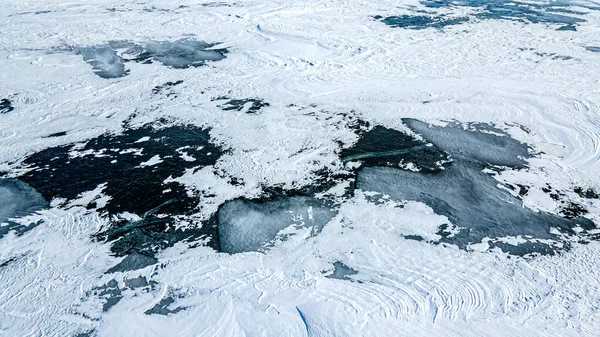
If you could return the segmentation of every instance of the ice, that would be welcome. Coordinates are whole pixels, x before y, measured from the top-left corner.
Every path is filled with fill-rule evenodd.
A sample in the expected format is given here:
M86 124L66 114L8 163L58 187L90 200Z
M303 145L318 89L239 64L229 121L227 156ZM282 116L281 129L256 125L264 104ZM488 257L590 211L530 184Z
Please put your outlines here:
M557 30L569 30L576 31L576 25L586 21L582 18L578 17L586 13L571 8L575 3L571 1L553 1L549 3L544 1L534 1L526 2L506 0L487 1L477 0L456 1L448 0L427 0L419 2L428 9L427 11L419 10L413 10L415 14L384 17L377 14L374 18L394 28L417 29L434 28L441 29L449 26L462 24L470 21L470 17L482 20L508 20L528 23L562 24ZM596 5L592 3L580 2L579 6L590 9L597 9ZM474 11L470 16L464 16L465 9Z
M531 157L528 150L528 146L513 139L501 131L484 124L473 124L467 129L455 124L448 127L433 126L421 121L414 119L404 119L403 122L411 129L422 136L438 148L448 153L454 158L458 158L464 160L475 161L481 164L513 167L518 168L524 167L525 163L523 159ZM480 132L473 132L473 129Z
M519 168L526 166L523 158L529 157L527 146L488 126L478 125L480 132L470 131L455 125L446 127L432 126L420 121L409 119L404 120L407 126L453 158L453 162L444 169L434 173L422 173L388 167L366 167L358 173L356 188L366 191L374 191L386 194L397 200L411 200L423 202L429 206L438 214L446 216L452 224L463 228L453 236L445 236L442 241L454 243L464 249L472 243L479 243L485 238L496 238L521 235L544 240L558 240L558 235L550 233L552 228L557 228L563 233L574 234L573 229L579 224L587 229L594 228L593 222L585 219L568 220L548 213L531 211L523 206L522 201L507 191L497 187L498 181L482 170L490 165ZM495 244L515 254L526 254L534 252L551 253L550 246L535 241L535 244L522 244L518 246Z
M335 261L337 262L334 262L334 268L333 272L325 277L330 278L342 280L352 280L352 279L348 277L354 275L358 273L357 271L349 267L343 263L339 261Z
M81 48L77 51L83 56L84 61L91 65L94 72L99 76L106 79L115 78L126 76L129 72L125 69L124 60L116 52L108 47L89 47Z
M159 62L166 66L172 67L178 69L182 69L204 65L205 61L217 61L225 58L223 50L208 50L213 45L201 41L185 40L170 42L153 42L135 46L130 49L126 52L138 55L134 60L139 62L141 61L154 60Z
M207 61L217 61L225 58L225 49L218 49L214 50L210 49L213 45L202 41L186 40L180 40L172 42L152 42L144 43L122 42L111 42L107 44L76 49L76 52L83 56L84 61L91 65L95 73L102 78L116 78L125 76L130 72L125 67L125 62L131 61L143 63L159 62L166 66L178 69L182 69L201 66Z
M27 229L11 221L11 219L25 216L43 208L47 205L46 200L35 190L28 185L16 179L0 179L0 239L12 229L14 229L20 232Z
M219 237L222 251L233 254L242 252L257 251L276 238L280 231L291 225L310 228L315 233L321 230L325 224L337 214L319 200L303 196L295 196L293 197L281 197L271 201L261 202L238 199L225 203L218 211L219 225L218 223Z

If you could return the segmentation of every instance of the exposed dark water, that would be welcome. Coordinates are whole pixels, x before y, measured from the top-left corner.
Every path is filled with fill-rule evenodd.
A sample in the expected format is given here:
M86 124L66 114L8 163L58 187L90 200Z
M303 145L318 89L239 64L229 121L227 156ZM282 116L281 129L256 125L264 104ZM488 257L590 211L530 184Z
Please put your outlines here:
M130 61L133 62L146 63L159 62L166 66L177 69L183 69L202 66L211 61L216 61L224 59L227 52L225 49L211 49L215 45L204 42L186 39L172 42L151 42L143 43L121 42L112 42L106 45L75 48L73 50L81 55L86 62L91 65L94 72L99 76L103 78L117 78L125 76L129 74L129 70L125 69L125 63Z
M7 113L13 111L14 109L10 100L6 98L2 98L1 100L0 98L0 114Z
M139 254L152 258L153 253L160 249L170 246L179 241L195 239L206 236L210 237L208 245L219 249L214 221L200 222L188 217L194 213L199 200L188 192L184 186L175 182L167 182L168 178L181 176L188 169L198 169L215 164L223 151L210 141L209 130L191 126L171 126L162 128L149 125L138 129L127 130L121 135L104 135L81 144L54 147L34 154L23 161L33 169L19 178L32 186L48 200L63 198L69 201L79 198L82 193L101 189L102 195L110 197L106 202L97 194L86 206L109 215L119 215L125 212L137 215L137 220L124 217L114 217L113 225L106 231L98 234L99 239L113 241L112 250L117 255ZM196 224L192 230L176 229L174 224L183 217ZM123 262L137 266L136 262ZM118 268L130 268L125 265Z
M471 18L482 20L506 20L537 24L537 23L562 25L557 30L576 30L577 25L586 21L581 16L587 12L576 10L571 6L576 5L588 11L600 9L598 5L592 2L584 1L537 1L525 2L510 0L493 0L489 1L477 0L463 0L459 1L449 0L420 1L429 11L420 11L414 15L388 16L381 21L393 27L410 29L441 28L466 22ZM469 7L475 9L476 13L472 14L468 17L449 17L444 14L437 14L438 9L451 9L461 7ZM380 20L382 16L376 16L375 19Z
M0 178L0 239L10 231L13 230L20 234L34 227L35 223L26 225L22 225L12 221L9 219L23 217L31 214L46 207L47 203L43 196L30 186L23 182L16 179L10 179Z

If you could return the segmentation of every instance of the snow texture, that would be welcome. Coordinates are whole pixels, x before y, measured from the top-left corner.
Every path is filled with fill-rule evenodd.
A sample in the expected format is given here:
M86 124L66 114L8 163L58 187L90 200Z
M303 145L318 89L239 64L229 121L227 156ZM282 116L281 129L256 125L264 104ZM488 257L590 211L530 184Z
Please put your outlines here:
M0 241L0 336L399 336L596 336L600 328L600 198L600 97L599 84L600 8L597 0L509 1L334 0L317 2L291 0L235 1L148 0L143 2L30 0L0 1L0 170L3 180L20 179L32 188L1 187L3 217L12 219ZM414 151L390 153L360 145L370 130L413 136L432 152L420 157ZM221 251L216 220L223 214L233 235L224 237L248 246L233 254ZM463 216L482 218L490 212L510 224L485 236ZM554 254L508 254L512 249L530 252L533 245L551 247ZM248 229L242 219L261 236L234 236ZM435 204L436 198L461 208L458 212ZM422 185L437 193L426 199L417 191ZM324 215L308 223L310 206ZM516 226L522 218L533 219L534 227ZM482 129L486 136L464 133L462 129ZM388 162L389 155L403 156L404 161ZM482 192L474 199L464 189ZM471 209L463 208L476 200L481 202ZM539 219L559 224L541 226ZM431 183L421 177L431 173Z

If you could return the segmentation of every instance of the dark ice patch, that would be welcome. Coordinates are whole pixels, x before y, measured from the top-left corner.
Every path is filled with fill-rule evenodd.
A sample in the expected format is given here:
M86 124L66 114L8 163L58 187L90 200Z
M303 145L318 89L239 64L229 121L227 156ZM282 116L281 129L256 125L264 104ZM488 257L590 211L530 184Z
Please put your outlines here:
M450 18L443 15L435 16L413 15L402 15L400 16L391 16L387 17L375 16L374 18L393 28L401 28L418 30L422 29L431 28L442 29L448 26L459 25L470 20L466 17Z
M563 24L574 27L578 24L586 21L578 17L586 13L578 11L572 9L573 2L565 1L555 1L551 2L541 1L525 2L510 0L494 0L490 1L478 0L463 0L459 1L449 0L435 0L431 1L420 1L424 6L433 9L441 8L468 7L480 10L472 16L481 19L508 20L530 23ZM600 7L590 2L580 2L576 5L591 10L598 10Z
M6 98L2 98L1 100L0 98L0 114L8 113L14 110L14 108L10 100Z
M500 131L481 124L472 124L466 129L460 126L452 125L445 127L431 126L421 121L406 119L405 124L411 129L422 136L436 148L446 153L452 158L452 162L445 165L445 169L428 174L389 167L376 166L364 168L358 172L356 187L368 191L375 191L386 194L397 200L415 200L427 204L438 214L446 216L452 224L462 228L459 232L451 236L446 235L440 241L454 244L464 249L468 248L469 244L481 242L484 238L499 238L509 236L529 236L534 239L561 241L561 236L552 233L552 228L569 235L577 235L573 228L579 226L586 230L596 228L590 220L581 218L567 219L544 212L534 212L524 207L520 199L505 190L497 188L498 181L482 170L488 168L499 170L506 168L521 169L526 167L525 159L531 157L527 146L509 137ZM523 245L502 245L509 253L521 255L554 251L553 247L540 243Z
M591 52L600 53L600 47L598 46L586 46L585 49Z
M158 86L154 87L152 91L153 94L165 94L167 97L176 96L175 92L173 91L173 87L177 86L183 83L183 80L179 80L172 82L170 81Z
M82 47L74 47L70 49L83 57L84 61L91 65L94 72L99 76L106 79L123 77L127 75L130 71L125 69L125 63L130 61L148 64L155 61L161 63L166 66L177 69L183 69L202 66L211 61L216 61L224 59L227 49L214 49L215 44L206 43L206 42L187 39L170 42L151 42L143 43L121 42L111 42L105 45Z
M128 271L141 269L154 264L158 263L158 261L155 257L137 253L131 253L124 258L121 262L107 270L107 273L124 272Z
M234 99L230 100L223 104L219 106L222 110L227 111L243 111L246 113L251 114L259 112L262 108L270 106L269 103L257 98L247 98L245 99Z
M0 178L0 239L10 231L14 230L17 234L21 234L35 227L37 223L32 223L25 225L14 222L12 219L23 217L31 214L46 207L47 202L42 195L29 185L17 179L12 179Z
M480 20L506 20L537 24L536 23L562 25L556 30L563 31L575 31L578 24L585 22L580 16L588 13L575 10L570 6L574 5L591 10L600 10L599 6L591 2L584 2L554 1L550 2L540 1L525 2L510 0L494 0L490 1L478 0L463 0L459 1L449 0L420 1L428 11L411 9L418 14L412 15L391 16L384 18L378 15L374 17L392 27L409 29L442 28L467 22L472 18ZM477 11L467 17L449 17L444 14L437 14L440 8L451 9L460 7L468 7Z
M188 240L209 236L208 246L219 248L213 222L201 222L189 217L196 211L199 200L182 185L166 179L182 176L187 169L198 169L215 164L223 151L210 141L209 130L191 126L173 126L158 128L148 125L141 128L128 130L119 135L106 134L81 144L61 146L47 149L32 155L22 163L31 169L19 178L32 186L48 200L63 198L68 201L77 199L83 193L102 187L102 194L110 198L103 207L98 207L95 200L86 206L111 216L112 224L107 230L96 235L99 239L113 241L112 252L119 256L135 253L152 256L156 251L172 245L179 240ZM193 229L185 229L174 226L182 217L192 224ZM124 212L137 214L138 220L119 216ZM192 161L185 160L180 154L181 150L196 160Z
M103 299L104 303L102 309L103 312L107 312L110 308L117 304L122 298L122 292L119 286L117 281L113 279L104 285L99 287L94 288L93 290L87 293L87 296L95 296Z
M356 144L349 148L343 149L340 154L342 162L358 161L362 162L364 166L387 166L400 167L402 164L409 163L415 164L416 168L427 171L432 172L438 171L443 168L442 164L450 160L448 156L442 151L428 143L402 132L380 126L376 126L368 132L364 133Z
M167 308L172 304L176 302L175 301L172 297L166 297L162 299L161 300L161 301L151 308L144 312L144 314L149 315L157 314L158 315L165 315L174 314L178 313L178 312L186 309L185 307L181 307L181 306L171 309Z
M347 266L341 262L340 261L336 261L335 263L334 261L334 269L332 273L324 277L342 280L352 280L352 279L348 277L354 275L358 273L357 271Z
M67 135L67 132L63 131L62 132L58 132L47 135L42 137L43 138L50 138L61 137Z

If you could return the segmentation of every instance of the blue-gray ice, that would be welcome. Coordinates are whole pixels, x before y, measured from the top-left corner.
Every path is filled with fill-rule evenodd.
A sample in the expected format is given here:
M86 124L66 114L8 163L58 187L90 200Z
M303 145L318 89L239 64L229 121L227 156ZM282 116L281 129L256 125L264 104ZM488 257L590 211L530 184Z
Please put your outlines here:
M239 199L227 202L218 210L218 228L221 251L228 253L236 253L252 251L256 251L264 247L277 237L278 233L283 229L291 225L310 228L315 233L321 230L325 224L335 216L336 212L332 210L321 201L313 198L302 196L281 197L271 201L261 202Z
M38 210L44 208L47 204L45 199L37 191L26 184L16 179L0 179L0 239L12 229L20 233L28 228L22 226L10 220L29 215Z
M430 142L437 148L449 154L454 161L444 169L436 173L415 172L389 167L365 167L358 173L356 187L362 190L384 193L397 200L413 200L422 202L428 205L438 214L446 216L451 223L462 228L459 233L451 237L445 237L442 241L453 243L464 249L471 243L481 242L485 237L496 238L511 236L530 236L537 239L559 239L557 235L551 233L551 228L555 228L564 233L574 234L573 229L576 225L588 229L595 227L591 221L584 219L569 220L545 212L535 212L523 207L522 201L508 192L496 186L500 183L490 175L483 172L483 168L497 166L519 168L525 167L525 158L529 157L527 146L505 135L496 135L488 132L497 130L489 129L484 132L475 132L466 130L458 126L434 127L417 120L405 120L406 125ZM512 253L522 255L534 252L551 253L549 246L541 244L519 246L503 246L502 248Z

